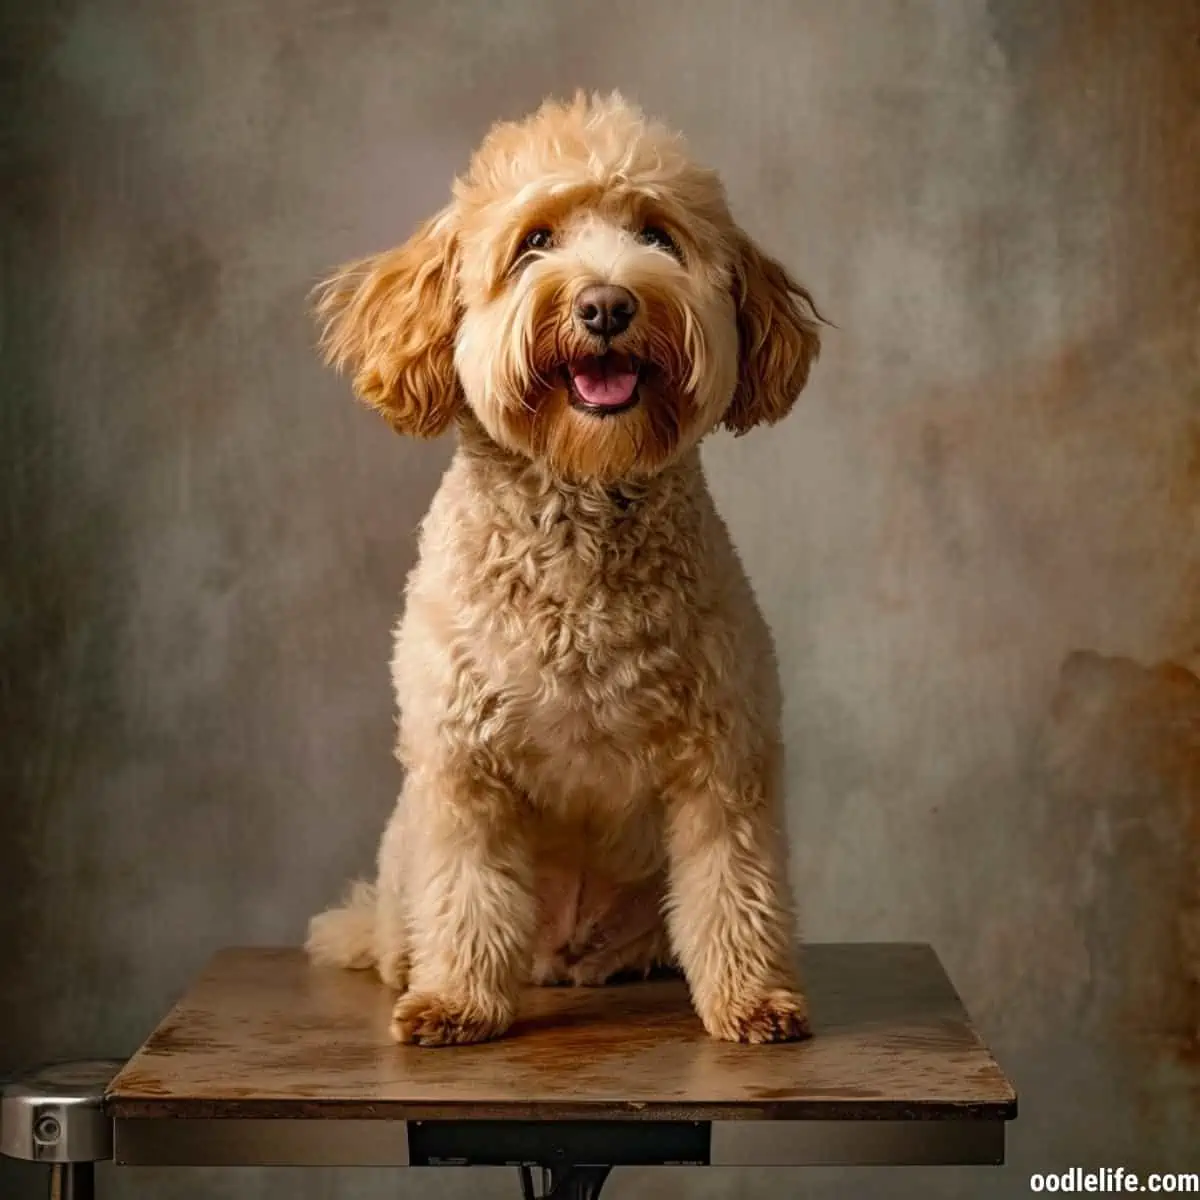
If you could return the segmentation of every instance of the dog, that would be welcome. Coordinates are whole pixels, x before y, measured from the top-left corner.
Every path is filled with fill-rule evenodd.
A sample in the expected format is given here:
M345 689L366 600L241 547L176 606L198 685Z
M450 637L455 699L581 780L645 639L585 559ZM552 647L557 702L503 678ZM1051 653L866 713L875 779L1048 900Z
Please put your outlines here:
M737 434L781 420L796 401L818 352L821 317L809 293L733 222L718 174L694 162L681 137L620 97L582 94L491 129L444 207L399 248L344 266L316 294L326 361L351 373L355 394L402 434L430 439L455 426L458 446L423 524L392 657L403 790L382 838L375 884L357 883L343 904L313 919L306 947L313 962L373 970L398 993L390 1030L397 1042L432 1046L483 1042L511 1027L523 983L597 985L623 975L682 969L698 1016L713 1038L752 1043L798 1040L811 1032L797 968L783 820L779 680L771 637L704 478L698 444L720 426Z

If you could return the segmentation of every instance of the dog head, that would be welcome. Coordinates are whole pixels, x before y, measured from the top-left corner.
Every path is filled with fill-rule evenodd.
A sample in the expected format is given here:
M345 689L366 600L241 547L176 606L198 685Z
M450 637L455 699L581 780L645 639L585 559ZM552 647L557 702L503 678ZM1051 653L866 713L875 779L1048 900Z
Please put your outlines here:
M784 417L802 388L818 350L818 317L808 293L733 223L718 176L692 162L681 139L621 99L579 96L570 104L548 102L529 119L494 127L453 189L452 201L399 248L342 268L321 290L318 306L328 361L352 370L355 392L404 434L436 436L467 408L498 445L541 461L566 478L607 482L653 475L721 424L739 433Z

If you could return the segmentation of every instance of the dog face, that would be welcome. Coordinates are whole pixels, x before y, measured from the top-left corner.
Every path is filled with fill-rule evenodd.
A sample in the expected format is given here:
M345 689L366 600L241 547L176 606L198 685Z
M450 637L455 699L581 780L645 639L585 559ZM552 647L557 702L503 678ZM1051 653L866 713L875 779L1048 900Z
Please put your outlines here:
M454 188L452 202L399 249L347 266L323 287L318 307L328 360L353 370L355 392L404 434L435 436L467 407L497 444L545 463L567 479L608 482L654 475L720 423L738 433L784 417L802 388L818 350L817 317L810 296L733 223L718 176L690 161L682 140L620 99L578 96L569 106L550 101L526 121L495 126Z

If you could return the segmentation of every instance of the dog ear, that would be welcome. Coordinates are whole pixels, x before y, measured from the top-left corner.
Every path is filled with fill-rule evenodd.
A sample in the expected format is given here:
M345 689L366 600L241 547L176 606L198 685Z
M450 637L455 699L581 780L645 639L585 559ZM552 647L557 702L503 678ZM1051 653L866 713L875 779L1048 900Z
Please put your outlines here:
M734 284L739 342L738 380L734 396L721 422L739 436L760 423L773 424L787 415L807 380L811 366L820 352L819 326L821 318L808 291L794 281L778 262L764 254L744 233L737 233Z
M435 437L446 429L464 399L454 364L454 345L459 316L456 283L458 252L450 209L423 224L408 242L396 249L346 265L317 289L316 315L322 324L321 348L328 364L353 371L353 388L359 399L383 415L398 432L420 437Z

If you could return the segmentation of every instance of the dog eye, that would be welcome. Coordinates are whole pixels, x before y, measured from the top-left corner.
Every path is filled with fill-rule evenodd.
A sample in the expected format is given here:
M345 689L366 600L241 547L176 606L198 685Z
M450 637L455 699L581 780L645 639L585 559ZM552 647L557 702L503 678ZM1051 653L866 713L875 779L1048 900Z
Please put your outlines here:
M522 241L520 249L521 254L536 251L548 250L553 244L553 233L549 228L539 227L529 232Z
M637 235L637 239L640 243L663 251L678 258L680 253L677 245L668 233L660 227L647 224Z

